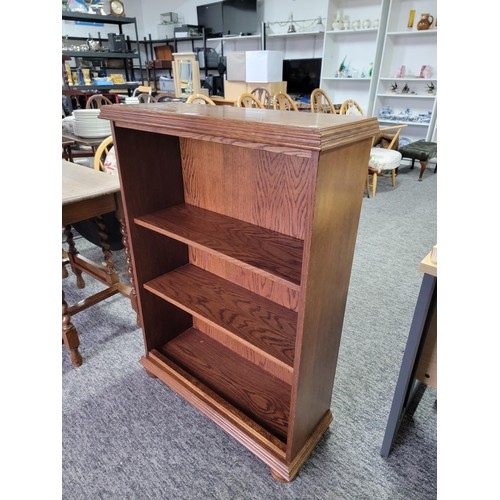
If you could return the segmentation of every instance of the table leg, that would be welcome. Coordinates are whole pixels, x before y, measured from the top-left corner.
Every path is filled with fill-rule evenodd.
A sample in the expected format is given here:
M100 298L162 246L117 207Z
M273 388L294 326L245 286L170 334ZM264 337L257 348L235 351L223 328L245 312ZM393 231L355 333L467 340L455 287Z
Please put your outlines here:
M117 202L117 207L116 214L118 219L120 223L120 228L122 236L122 241L124 245L124 251L126 259L126 266L131 288L130 293L130 297L131 305L137 315L137 322L138 326L142 327L142 324L139 312L138 302L133 272L132 263L129 247L128 233L123 215L122 207L121 198Z
M72 365L75 367L79 367L82 363L82 357L78 350L79 344L80 344L77 330L71 322L71 317L68 311L68 305L65 299L64 291L62 291L62 337L64 345L70 353Z
M82 274L82 270L77 267L73 265L74 258L79 254L74 243L73 234L71 230L71 225L66 225L64 231L66 238L66 242L68 245L68 250L67 252L71 268L76 277L77 281L77 287L81 289L85 287L85 283Z
M419 359L424 345L427 332L432 316L432 309L436 307L437 297L436 278L429 274L424 274L409 334L395 391L381 450L381 456L385 458L389 456L394 440L411 398L412 390Z
M106 225L103 220L101 216L97 216L95 220L98 227L100 242L102 246L102 250L104 257L104 263L107 275L108 275L109 284L113 284L118 282L119 278L115 268L112 253L110 249L109 241L109 237Z

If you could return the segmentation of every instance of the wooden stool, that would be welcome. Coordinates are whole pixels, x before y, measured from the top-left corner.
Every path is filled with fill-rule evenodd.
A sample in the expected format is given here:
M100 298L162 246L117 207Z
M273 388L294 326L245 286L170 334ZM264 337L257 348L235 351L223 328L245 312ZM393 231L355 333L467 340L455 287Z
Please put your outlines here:
M421 168L420 169L419 180L420 182L427 166L428 160L437 156L437 143L425 141L416 141L399 148L398 150L401 154L403 158L409 158L413 160L410 168L414 168L415 160L419 160ZM434 172L435 174L437 171L437 163Z

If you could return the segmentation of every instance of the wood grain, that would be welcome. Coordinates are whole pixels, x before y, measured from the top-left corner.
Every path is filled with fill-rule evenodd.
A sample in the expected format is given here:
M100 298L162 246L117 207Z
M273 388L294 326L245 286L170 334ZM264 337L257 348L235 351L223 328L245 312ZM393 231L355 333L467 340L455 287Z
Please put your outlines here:
M100 117L114 121L115 126L143 131L231 144L244 145L251 148L274 151L280 154L302 155L306 157L308 151L324 151L375 136L379 130L377 118L332 115L313 113L291 113L287 111L277 111L221 106L200 106L196 104L174 103L150 103L131 106L106 106L101 108Z
M287 433L290 396L290 386L270 375L252 363L236 355L221 344L208 337L195 329L191 328L164 346L161 351L185 370L206 385L217 392L237 408L247 414L259 424L281 438L285 438Z
M189 247L189 261L199 267L224 279L228 280L276 303L294 311L298 311L298 303L300 290L283 283L277 282L276 279L271 279L261 273L254 272L242 266L197 248Z
M137 224L183 242L193 247L205 250L229 261L236 262L251 269L258 274L263 273L269 278L281 282L297 289L299 284L301 269L303 246L303 241L251 224L213 212L195 207L187 204L181 204L150 214L134 219Z
M271 302L238 286L189 264L144 284L145 288L193 315L224 329L229 333L248 343L249 348L258 349L263 353L290 367L294 365L296 313Z
M310 174L312 152L306 159L300 156L282 155L267 151L198 140L180 139L184 182L184 196L187 203L296 238L303 239L312 189Z
M240 356L251 362L275 377L290 385L293 380L293 368L281 362L277 362L274 358L262 353L262 351L249 346L247 342L243 342L239 337L229 334L224 329L218 328L194 316L193 321L193 325L196 329L210 337L223 345Z
M137 289L143 319L146 354L140 362L270 466L276 475L286 480L293 479L331 421L330 405L371 139L380 131L376 118L290 112L175 103L102 107L101 117L112 121ZM156 213L187 205L216 214L207 233L202 223L170 217L168 224L158 232L158 221L142 223ZM299 260L294 279L286 269L290 253ZM286 243L291 236L304 245L299 255ZM226 227L221 216L239 221ZM281 234L277 239L264 236L268 230ZM253 253L260 244L271 251ZM245 224L259 227L247 232Z
M312 216L305 242L302 282L307 284L303 289L298 317L297 350L291 408L291 423L288 443L287 458L291 461L307 441L325 413L330 407L350 276L365 181L371 141L367 140L355 145L351 145L326 152L319 159Z

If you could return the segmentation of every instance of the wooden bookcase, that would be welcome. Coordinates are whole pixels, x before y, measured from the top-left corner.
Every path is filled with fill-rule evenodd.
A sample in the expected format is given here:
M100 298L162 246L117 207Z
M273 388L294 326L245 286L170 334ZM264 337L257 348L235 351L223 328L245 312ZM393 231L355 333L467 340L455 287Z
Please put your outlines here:
M291 481L332 421L331 399L349 280L372 136L379 131L376 118L370 118L178 103L159 103L132 106L118 105L102 107L100 116L112 120L132 263L146 353L140 361L149 373L159 378L269 465L275 479Z

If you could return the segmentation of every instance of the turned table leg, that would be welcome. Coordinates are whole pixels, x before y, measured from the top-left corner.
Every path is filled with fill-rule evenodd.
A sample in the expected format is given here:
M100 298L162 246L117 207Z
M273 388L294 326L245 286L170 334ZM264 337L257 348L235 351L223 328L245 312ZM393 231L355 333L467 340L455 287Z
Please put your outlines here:
M68 249L67 253L69 258L70 265L74 274L76 275L77 282L77 286L80 290L85 287L85 283L82 275L82 271L72 263L78 252L75 245L72 231L71 230L71 225L66 225L64 231L66 239L66 243L68 244Z
M68 305L65 299L64 291L62 291L62 338L65 346L70 353L72 365L75 367L79 367L82 363L82 357L78 350L79 344L80 344L77 330L71 322L71 317L68 311Z
M117 205L116 215L120 223L120 228L122 236L122 240L124 247L124 251L126 259L126 267L131 289L130 294L130 299L132 308L136 312L137 316L137 325L142 328L142 324L139 312L138 302L133 273L132 262L130 254L128 234L125 222L123 215L122 208L121 199L119 199Z
M105 222L101 216L97 216L95 220L98 227L100 241L104 258L104 263L109 284L113 284L119 281L119 277L116 271L111 250L110 251L109 237L107 228Z

